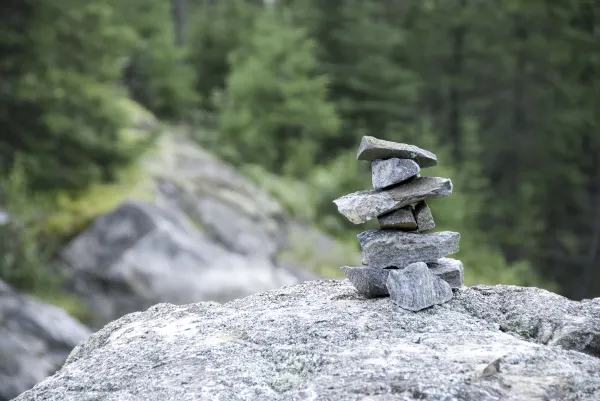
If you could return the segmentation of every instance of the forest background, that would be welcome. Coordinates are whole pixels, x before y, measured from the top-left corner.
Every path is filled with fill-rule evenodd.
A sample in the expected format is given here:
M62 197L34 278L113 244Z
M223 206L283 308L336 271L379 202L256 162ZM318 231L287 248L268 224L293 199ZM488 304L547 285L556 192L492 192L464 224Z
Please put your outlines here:
M337 213L332 200L344 194L371 187L368 163L356 161L356 149L363 134L413 144L437 153L441 165L423 173L453 178L454 195L431 204L438 227L462 233L460 258L465 263L467 283L538 285L574 299L600 297L600 76L600 2L593 0L290 0L268 1L234 0L94 0L6 0L0 6L0 151L1 205L13 219L2 227L0 278L21 289L45 298L55 296L57 278L50 264L58 249L90 223L145 150L152 146L153 137L139 138L126 131L127 107L134 101L160 118L164 127L184 127L201 145L236 166L280 200L296 218L313 222L326 232L357 247L356 234L366 228L354 226Z

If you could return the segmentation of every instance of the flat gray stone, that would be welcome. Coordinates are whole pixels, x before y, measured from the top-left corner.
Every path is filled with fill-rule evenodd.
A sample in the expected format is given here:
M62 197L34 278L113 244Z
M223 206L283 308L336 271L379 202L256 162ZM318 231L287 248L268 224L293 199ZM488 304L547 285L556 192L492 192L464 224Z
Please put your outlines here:
M433 262L448 255L458 252L460 236L458 232L447 231L432 233L411 233L394 230L370 230L360 233L357 237L363 254L363 264L370 267L381 268L393 267L402 268L416 262Z
M407 159L413 159L421 168L430 167L437 165L437 156L431 152L422 149L417 146L383 140L370 136L363 136L357 154L357 159L372 161L378 159L388 159L392 158Z
M429 207L424 200L415 205L413 212L419 232L424 232L435 228L435 223L431 211Z
M423 200L430 199L434 199L446 197L452 194L452 183L450 179L437 177L417 177L401 185L389 189L381 190L360 191L346 195L334 200L339 212L345 216L348 220L355 224L360 224L382 215Z
M349 267L345 266L340 268L360 294L364 295L365 297L372 298L380 297L388 295L388 291L386 286L386 282L389 271L388 269L379 269L364 267Z
M389 272L397 269L390 268L386 269L366 267L367 266L353 267L344 266L341 269L359 293L369 298L388 296L389 294L386 283ZM461 288L463 285L463 267L462 262L454 259L447 259L449 262L447 266L446 262L442 262L445 266L441 266L435 265L436 261L430 264L436 266L432 268L428 262L427 264L431 272L449 284L451 288ZM446 258L442 258L438 262L445 260Z
M418 228L416 220L411 206L407 206L392 212L378 217L379 224L381 229L398 229L404 231L414 231Z
M393 302L401 308L415 312L435 305L442 304L451 300L453 297L452 288L444 281L431 272L425 263L421 262L417 262L412 264L401 270L396 269L390 270L386 284L388 291Z
M403 182L417 175L420 171L420 167L415 161L408 159L390 158L392 159L379 159L372 161L371 165L372 173L372 182L373 188L377 190L392 186Z
M459 260L451 258L441 258L436 261L427 263L427 264L431 271L433 273L448 283L453 288L461 288L464 284L464 264Z

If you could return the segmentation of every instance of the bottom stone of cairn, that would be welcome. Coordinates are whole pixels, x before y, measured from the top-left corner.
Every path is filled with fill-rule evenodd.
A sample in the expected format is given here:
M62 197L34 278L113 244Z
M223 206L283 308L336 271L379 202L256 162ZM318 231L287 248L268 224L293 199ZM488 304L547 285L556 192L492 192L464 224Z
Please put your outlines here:
M368 298L383 297L390 295L387 284L388 277L391 271L398 271L404 269L386 268L387 269L368 267L352 267L346 266L341 268L343 272L359 293ZM447 283L450 288L459 288L463 286L464 280L464 268L463 263L459 260L448 258L441 258L436 261L427 263L428 271Z

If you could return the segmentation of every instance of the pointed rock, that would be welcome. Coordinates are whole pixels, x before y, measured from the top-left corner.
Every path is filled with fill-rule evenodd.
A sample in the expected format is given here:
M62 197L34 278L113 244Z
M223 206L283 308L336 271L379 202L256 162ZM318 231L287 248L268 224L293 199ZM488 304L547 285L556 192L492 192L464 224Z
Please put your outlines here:
M378 217L379 224L381 229L396 229L404 231L413 231L417 230L417 223L411 206L407 206L393 212Z
M392 158L407 159L413 159L421 168L430 167L437 165L437 156L429 151L421 149L417 146L383 140L370 136L363 136L357 154L357 159L372 161L378 159L388 159Z
M377 190L392 186L403 182L417 175L420 171L420 167L415 161L408 159L403 159L394 158L383 160L379 159L372 161L371 165L372 173L372 182L373 188Z
M441 232L420 234L391 230L369 230L359 234L357 237L362 250L363 264L370 267L381 268L393 267L402 268L416 262L434 262L443 257L458 252L460 236L458 232L445 231Z
M386 282L389 270L383 269L377 269L365 267L344 267L340 268L359 293L368 298L382 297L388 295L388 291L386 286Z
M430 209L424 200L415 205L414 210L414 215L418 228L418 232L424 232L435 228L435 223Z
M346 195L334 200L339 212L354 224L360 224L382 215L423 200L440 198L448 196L452 194L452 183L450 179L435 177L416 177L399 186L384 190L361 191Z
M464 284L464 265L460 260L449 258L441 258L436 261L427 263L428 267L430 268L431 272L445 281L449 284L451 288L461 288Z
M401 308L415 312L432 306L450 301L453 297L452 289L446 282L432 273L425 263L419 261L399 270L395 269L389 271L388 278L386 282L386 286L393 302Z

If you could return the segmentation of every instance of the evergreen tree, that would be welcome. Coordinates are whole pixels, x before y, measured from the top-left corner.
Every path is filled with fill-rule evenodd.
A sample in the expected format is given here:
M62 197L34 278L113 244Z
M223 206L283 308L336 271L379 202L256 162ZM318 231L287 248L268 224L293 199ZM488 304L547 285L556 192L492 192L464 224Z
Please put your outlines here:
M262 165L270 170L302 176L314 165L314 160L320 141L337 134L338 120L333 105L327 102L327 78L317 72L317 61L314 54L316 44L307 37L303 29L295 27L287 13L267 10L258 18L247 41L231 55L231 74L228 78L220 118L221 137L224 142L236 144L239 160Z

